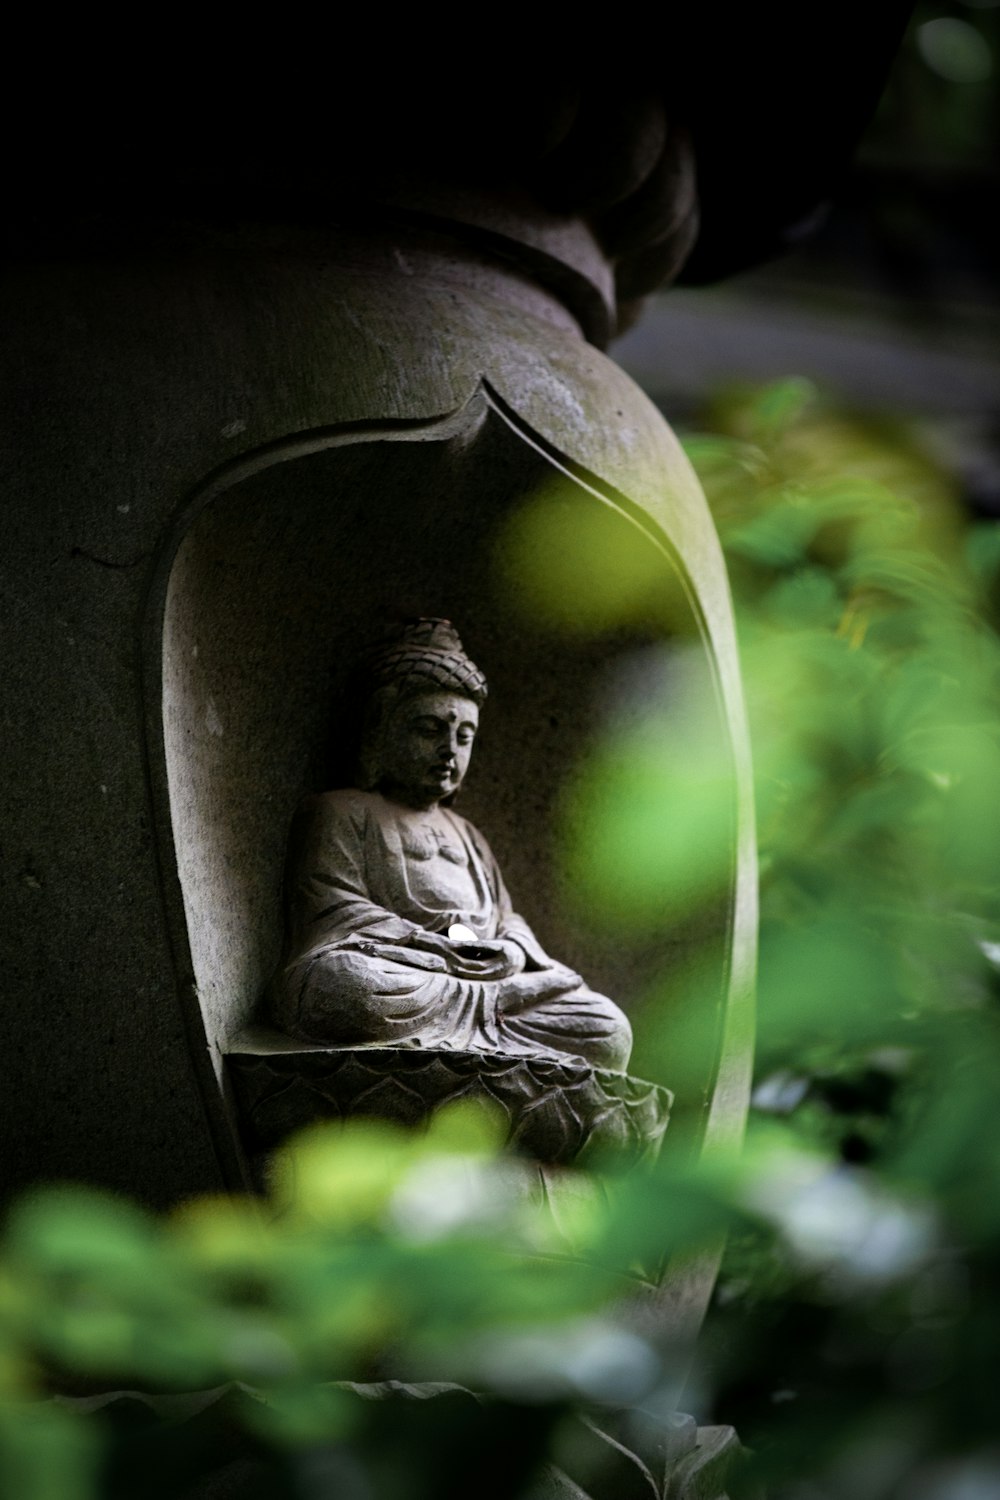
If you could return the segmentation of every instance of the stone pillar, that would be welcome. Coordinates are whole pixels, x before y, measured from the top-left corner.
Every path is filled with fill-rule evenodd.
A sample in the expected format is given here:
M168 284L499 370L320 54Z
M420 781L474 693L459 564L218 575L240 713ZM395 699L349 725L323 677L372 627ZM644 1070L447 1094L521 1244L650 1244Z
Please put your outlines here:
M3 1108L9 1186L59 1176L103 1182L161 1201L242 1179L220 1060L243 1026L276 946L283 824L298 792L315 782L343 658L382 603L453 614L496 680L496 739L470 790L470 812L489 832L528 911L544 927L551 914L545 820L528 808L536 836L522 849L512 834L526 823L510 767L521 756L551 791L566 765L541 749L522 711L524 687L544 696L565 740L580 735L603 652L551 641L506 614L487 573L491 539L534 487L560 479L563 502L650 550L713 685L738 787L718 1062L705 1082L706 1141L737 1135L746 1097L754 911L744 732L727 592L716 540L692 474L659 415L601 351L652 289L677 274L696 282L727 274L788 242L809 219L873 106L906 12L901 3L875 18L858 0L830 19L765 7L727 17L676 8L637 31L618 16L596 38L492 26L488 40L421 16L411 29L333 18L310 33L199 37L157 29L158 68L89 32L61 58L47 37L21 54L45 57L44 74L17 68L2 102L11 150L0 229L3 262L6 599L4 730L9 804L2 847L6 986ZM597 954L622 994L633 979Z
M729 598L719 546L694 475L661 415L601 350L626 301L684 259L697 218L689 144L651 105L600 206L568 140L558 182L582 180L593 201L582 213L552 188L482 193L456 182L380 180L334 224L227 227L201 221L95 238L92 225L13 266L5 284L14 458L8 481L7 537L14 609L5 710L14 808L5 836L7 931L20 939L7 964L5 1133L12 1186L54 1177L95 1181L161 1203L246 1181L225 1056L242 1046L280 947L282 862L290 817L303 792L323 786L324 754L343 737L343 674L386 610L451 617L489 676L494 707L464 808L490 838L520 907L551 949L628 1009L653 974L682 959L693 934L669 929L660 946L594 945L560 915L554 897L551 807L589 739L607 673L658 641L675 641L698 680L733 769L732 862L727 899L699 923L718 938L716 1048L703 1076L679 1101L705 1150L738 1140L749 1093L754 922L754 860L746 740ZM656 604L633 629L562 635L514 605L497 562L513 517L541 493L575 526L647 558ZM697 1320L714 1272L708 1263L670 1293ZM600 583L601 550L562 586L585 593Z
M553 900L551 805L590 735L600 687L610 668L662 637L692 658L731 758L734 782L732 877L727 902L703 922L719 935L717 1056L699 1088L677 1103L697 1120L703 1148L739 1138L749 1085L754 918L754 864L744 723L728 593L717 539L696 481L669 428L641 392L582 332L614 314L611 267L584 221L539 212L481 231L486 210L460 202L448 231L402 208L395 225L199 236L169 256L155 243L131 251L126 264L101 257L20 268L11 285L19 367L31 373L12 414L23 430L7 544L19 555L14 683L6 699L18 803L6 846L17 916L31 940L9 969L8 1055L18 1059L4 1094L19 1179L85 1177L160 1201L244 1181L244 1163L231 1111L225 1054L241 1048L280 947L282 863L290 818L303 792L323 786L325 752L343 736L343 675L386 610L452 617L492 681L491 719L463 807L491 839L519 905L553 950L627 1007L651 976L686 953L686 934L670 929L657 952L595 946L561 918ZM538 493L552 494L568 519L648 554L664 607L631 631L560 635L513 605L496 559L511 518Z

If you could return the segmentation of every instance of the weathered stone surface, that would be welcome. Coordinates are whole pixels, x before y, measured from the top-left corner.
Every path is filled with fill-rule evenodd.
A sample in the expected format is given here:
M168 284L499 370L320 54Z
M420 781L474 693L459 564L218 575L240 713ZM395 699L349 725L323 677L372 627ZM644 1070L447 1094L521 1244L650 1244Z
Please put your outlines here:
M24 130L40 107L34 78L21 99L14 78L0 107L9 111L7 133L19 141L5 184L13 243L62 247L68 228L117 249L149 221L342 223L381 213L460 234L469 244L490 245L572 301L597 342L614 327L615 302L644 293L682 266L701 222L689 271L697 280L725 275L781 248L820 205L872 110L906 18L907 3L843 0L835 13L770 5L728 9L722 26L715 10L670 6L635 21L613 17L611 56L604 32L562 22L547 30L494 27L487 47L465 28L418 19L407 34L352 16L350 44L331 18L326 40L304 49L296 36L227 34L214 53L204 37L192 48L178 32L179 52L155 77L96 55L49 80L43 106L51 131ZM378 67L341 65L331 84L330 58L378 58ZM697 178L699 204L677 189L679 159L688 182Z
M276 1147L293 1131L318 1120L371 1116L410 1126L423 1124L438 1107L466 1098L491 1100L508 1119L510 1145L542 1162L565 1165L592 1150L615 1146L639 1155L655 1152L668 1124L672 1095L664 1087L568 1059L515 1057L478 1052L370 1047L262 1054L230 1053L227 1065L245 1123L248 1150L255 1153Z
M631 1500L729 1500L729 1489L746 1457L733 1427L698 1427L693 1417L678 1411L656 1420L643 1413L643 1441L636 1442L635 1413L594 1410L589 1415L579 1414L572 1419L573 1442L565 1445L571 1451L563 1469L550 1464L523 1500Z
M658 1421L663 1441L653 1450L636 1451L613 1432L615 1413L598 1413L569 1417L564 1468L548 1461L537 1468L537 1450L547 1437L547 1413L541 1408L538 1437L530 1430L525 1407L497 1402L453 1382L387 1380L375 1383L338 1382L339 1389L368 1410L359 1424L363 1440L307 1445L292 1462L293 1473L310 1493L369 1492L373 1454L388 1440L425 1474L431 1465L443 1477L443 1493L454 1494L466 1473L470 1490L509 1500L726 1500L745 1455L732 1427L697 1427L693 1418L678 1412ZM266 1399L261 1391L242 1383L167 1395L119 1389L85 1397L59 1397L59 1406L101 1423L110 1477L129 1490L141 1488L154 1468L162 1484L192 1500L255 1500L288 1485L288 1460L247 1430L246 1402ZM455 1445L460 1431L466 1443Z
M694 1448L679 1460L668 1473L665 1500L728 1500L729 1488L746 1456L733 1426L721 1425L698 1427ZM745 1487L740 1493L747 1494Z

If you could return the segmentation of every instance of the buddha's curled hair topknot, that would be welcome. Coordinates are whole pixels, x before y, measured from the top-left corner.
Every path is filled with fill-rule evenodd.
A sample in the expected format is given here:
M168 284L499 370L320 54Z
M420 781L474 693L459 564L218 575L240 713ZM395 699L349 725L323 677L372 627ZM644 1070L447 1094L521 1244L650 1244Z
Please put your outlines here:
M466 654L458 634L450 621L440 618L424 617L406 622L366 655L363 668L370 693L390 686L395 688L397 697L409 696L422 691L450 691L468 698L481 707L488 692L485 676Z

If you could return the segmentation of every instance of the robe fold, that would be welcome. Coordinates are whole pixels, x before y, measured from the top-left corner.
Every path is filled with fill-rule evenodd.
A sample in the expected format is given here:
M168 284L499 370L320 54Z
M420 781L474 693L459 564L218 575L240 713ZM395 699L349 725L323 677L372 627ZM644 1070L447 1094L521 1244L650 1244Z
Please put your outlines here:
M293 828L288 891L289 947L272 992L277 1024L295 1036L338 1045L379 1044L490 1051L535 1056L568 1054L620 1072L626 1065L632 1040L627 1018L611 1001L583 986L509 1012L500 993L506 981L461 977L449 972L446 958L410 945L422 930L446 935L452 923L463 923L483 941L510 939L524 952L526 974L555 968L525 921L514 912L498 866L484 838L468 821L445 807L417 810L394 803L378 793L343 789L308 800Z

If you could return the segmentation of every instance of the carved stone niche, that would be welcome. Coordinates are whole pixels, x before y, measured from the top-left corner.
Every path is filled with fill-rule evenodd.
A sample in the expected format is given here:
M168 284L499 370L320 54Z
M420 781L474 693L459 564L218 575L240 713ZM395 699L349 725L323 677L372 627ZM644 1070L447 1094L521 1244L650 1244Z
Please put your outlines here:
M602 1139L656 1145L675 1092L672 1131L687 1131L692 1150L714 1150L738 1139L747 1102L752 1031L754 872L745 736L728 592L716 537L695 477L661 416L613 363L583 341L571 316L514 274L410 251L407 277L374 280L348 264L325 276L324 336L336 359L324 425L262 443L217 471L192 497L164 551L148 622L150 759L159 800L163 863L172 884L174 941L187 1013L219 1150L237 1183L252 1156L310 1117L368 1111L416 1121L445 1097L485 1092L507 1111L513 1141L543 1160L566 1162ZM290 821L303 794L337 785L335 762L349 735L346 676L387 615L449 617L489 679L490 697L460 810L488 836L516 905L548 949L641 1023L641 1000L655 986L661 994L696 951L714 953L714 1045L676 1080L634 1054L632 1068L649 1082L553 1062L511 1069L465 1055L308 1047L261 1025L260 1000L281 953L283 868ZM732 768L730 884L721 900L640 940L593 930L558 897L555 849L559 802L616 704L627 712L677 672L713 718ZM600 630L557 628L513 589L502 561L511 522L541 494L597 541L560 587L581 600L602 586L601 570L622 544L643 556L650 581L647 605L628 623ZM699 1289L681 1297L696 1318L713 1276L702 1268ZM684 734L682 697L670 733Z

